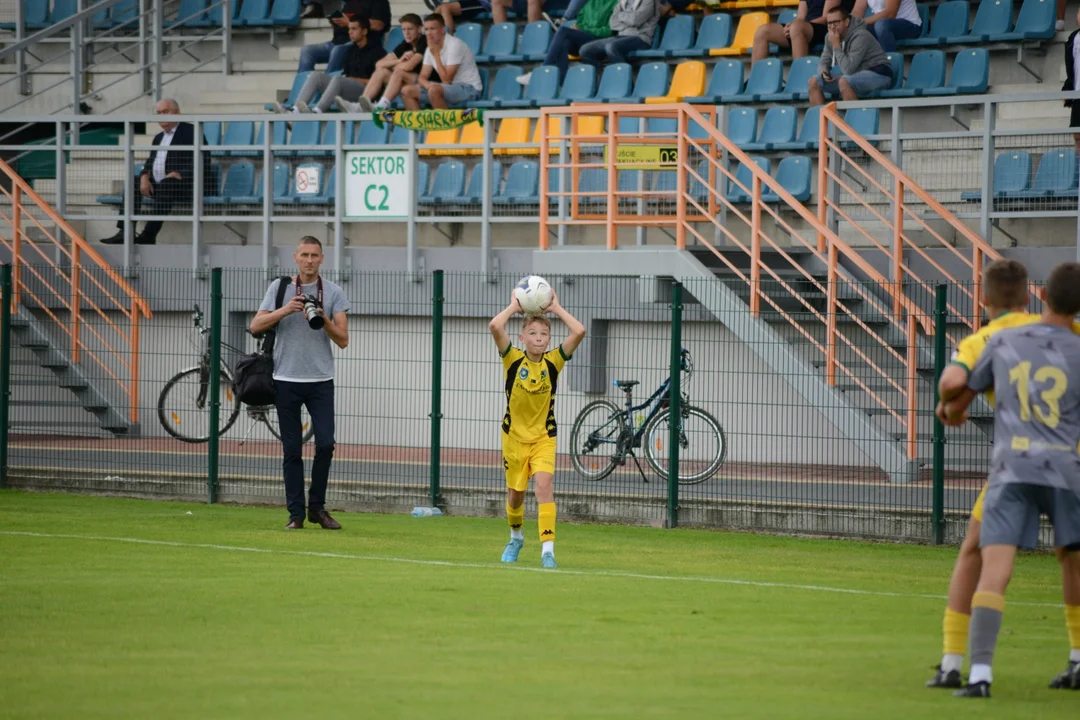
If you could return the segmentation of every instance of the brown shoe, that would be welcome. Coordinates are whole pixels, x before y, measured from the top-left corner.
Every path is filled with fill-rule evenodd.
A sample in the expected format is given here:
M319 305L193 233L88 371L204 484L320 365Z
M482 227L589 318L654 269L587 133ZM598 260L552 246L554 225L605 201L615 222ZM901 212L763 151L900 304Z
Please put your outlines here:
M338 530L342 528L340 524L330 516L330 514L324 510L318 511L309 511L308 518L310 522L319 524L323 529Z
M290 519L289 523L285 527L285 529L290 530L298 530L304 528L304 520L301 518L297 519Z

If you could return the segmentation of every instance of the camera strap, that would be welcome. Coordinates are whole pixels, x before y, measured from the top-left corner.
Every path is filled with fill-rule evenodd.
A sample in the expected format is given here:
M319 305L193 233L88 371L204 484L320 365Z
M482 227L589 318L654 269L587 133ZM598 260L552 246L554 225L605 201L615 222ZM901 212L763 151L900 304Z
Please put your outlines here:
M280 276L276 294L275 305L275 309L280 309L283 305L285 293L292 279L290 276ZM276 329L272 328L265 333L261 348L262 353L272 356L276 339Z
M323 282L321 276L317 276L317 298L320 305L323 305ZM299 274L296 276L295 287L295 296L304 296Z

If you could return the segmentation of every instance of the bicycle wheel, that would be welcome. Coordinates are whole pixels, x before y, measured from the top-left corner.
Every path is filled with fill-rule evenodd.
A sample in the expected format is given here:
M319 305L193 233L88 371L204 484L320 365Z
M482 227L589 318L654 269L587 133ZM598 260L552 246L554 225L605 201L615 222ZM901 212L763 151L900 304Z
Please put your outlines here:
M281 435L275 406L253 406L248 408L248 414L255 421L264 423L274 437L280 441ZM302 443L306 443L312 440L314 433L313 424L306 408L301 406Z
M719 422L702 409L691 406L682 406L682 421L679 433L679 483L684 485L699 484L714 475L724 462L727 448L725 434ZM643 438L645 457L654 471L664 478L668 478L668 455L666 450L670 437L669 410L665 410L656 416L646 429Z
M598 400L586 405L577 416L572 429L570 441L572 463L576 471L584 478L590 480L600 480L608 476L616 466L614 457L618 440L622 430L622 413L613 402L605 400Z
M209 388L208 369L195 367L183 371L171 378L160 393L157 406L159 422L167 433L183 442L196 443L208 442L210 435ZM237 419L240 408L239 400L233 390L232 378L223 368L220 379L219 437L228 431Z

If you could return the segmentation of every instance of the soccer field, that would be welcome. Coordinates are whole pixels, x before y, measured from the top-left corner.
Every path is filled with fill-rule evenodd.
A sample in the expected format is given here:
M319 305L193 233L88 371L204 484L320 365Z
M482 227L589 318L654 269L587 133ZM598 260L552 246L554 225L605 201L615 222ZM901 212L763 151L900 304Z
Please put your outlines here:
M1080 693L1047 690L1047 682L1065 666L1068 651L1056 561L1049 555L1022 556L1009 596L990 701L964 700L922 686L939 657L941 616L955 549L631 527L559 524L557 550L560 570L540 570L534 518L527 518L525 550L517 567L497 563L507 532L504 520L336 514L345 530L284 532L285 511L2 491L0 536L0 717L9 718L538 718L975 718L1076 718Z

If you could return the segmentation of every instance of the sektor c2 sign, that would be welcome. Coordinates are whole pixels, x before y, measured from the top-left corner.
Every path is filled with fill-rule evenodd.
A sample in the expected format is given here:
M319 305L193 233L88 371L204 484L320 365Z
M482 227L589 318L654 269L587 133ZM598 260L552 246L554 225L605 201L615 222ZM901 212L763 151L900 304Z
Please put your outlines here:
M345 154L345 217L353 219L376 218L407 218L409 214L409 191L413 181L408 159L408 151L400 150L384 151L350 151Z

